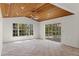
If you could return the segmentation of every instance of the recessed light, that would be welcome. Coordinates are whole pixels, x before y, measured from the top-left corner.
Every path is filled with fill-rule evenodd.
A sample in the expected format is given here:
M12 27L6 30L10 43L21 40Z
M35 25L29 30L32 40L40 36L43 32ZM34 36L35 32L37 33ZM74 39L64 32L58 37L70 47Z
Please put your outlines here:
M24 7L23 6L19 8L21 8L23 11Z
M50 13L46 14L49 16L50 16Z

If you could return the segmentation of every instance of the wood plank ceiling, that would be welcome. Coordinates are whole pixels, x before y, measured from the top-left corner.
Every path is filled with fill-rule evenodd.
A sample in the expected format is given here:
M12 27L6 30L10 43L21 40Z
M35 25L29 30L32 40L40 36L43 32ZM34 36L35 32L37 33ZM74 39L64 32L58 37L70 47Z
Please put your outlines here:
M28 17L40 22L41 21L52 19L65 16L66 16L74 14L70 12L61 8L49 3L7 3L5 4L1 4L2 13L3 17L21 17L19 16L23 17L26 16L24 17Z

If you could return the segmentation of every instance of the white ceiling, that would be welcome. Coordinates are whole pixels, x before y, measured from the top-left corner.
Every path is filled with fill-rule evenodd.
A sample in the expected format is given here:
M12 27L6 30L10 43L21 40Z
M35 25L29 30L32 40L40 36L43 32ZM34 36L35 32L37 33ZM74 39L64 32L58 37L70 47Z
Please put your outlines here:
M73 13L77 13L76 14L78 13L79 15L79 3L55 3L55 5L60 6L58 7L64 8L64 9L69 11Z

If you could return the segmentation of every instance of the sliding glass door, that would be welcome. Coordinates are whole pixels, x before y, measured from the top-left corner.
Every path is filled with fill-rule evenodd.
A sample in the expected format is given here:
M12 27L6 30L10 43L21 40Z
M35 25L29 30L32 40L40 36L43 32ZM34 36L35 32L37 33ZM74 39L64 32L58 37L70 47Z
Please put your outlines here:
M45 27L45 35L46 39L52 40L60 42L61 40L61 24L60 23L57 23L53 24L46 24Z

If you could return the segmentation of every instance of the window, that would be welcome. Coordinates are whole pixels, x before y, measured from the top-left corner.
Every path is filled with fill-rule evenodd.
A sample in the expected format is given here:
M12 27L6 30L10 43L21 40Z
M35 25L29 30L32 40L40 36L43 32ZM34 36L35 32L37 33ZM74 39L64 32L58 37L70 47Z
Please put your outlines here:
M18 24L14 23L13 24L13 36L18 36Z
M45 36L56 36L59 35L57 36L61 35L61 30L60 23L55 23L57 24L46 24L45 27Z
M13 36L25 36L28 35L26 36L33 35L33 24L21 24L13 23Z
M33 35L33 26L34 25L30 24L30 35Z
M26 24L19 24L19 36L25 36L26 34Z

